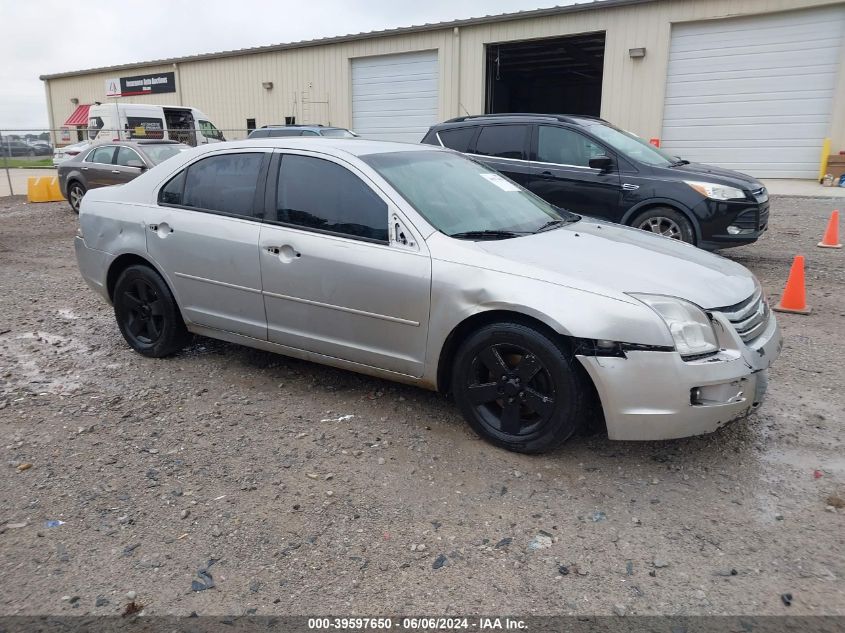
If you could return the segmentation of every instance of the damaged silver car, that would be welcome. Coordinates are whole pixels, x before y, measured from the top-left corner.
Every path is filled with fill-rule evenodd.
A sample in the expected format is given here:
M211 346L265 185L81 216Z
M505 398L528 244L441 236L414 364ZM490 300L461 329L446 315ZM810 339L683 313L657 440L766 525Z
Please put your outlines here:
M543 452L561 444L595 415L602 417L610 439L657 440L707 433L744 415L763 400L768 368L781 351L781 335L757 279L743 266L675 240L579 216L554 207L490 169L452 151L424 146L342 139L273 138L210 145L184 152L123 186L92 190L83 200L75 252L85 281L113 305L117 324L130 347L145 356L162 357L178 352L193 333L452 394L468 424L489 442L514 451Z

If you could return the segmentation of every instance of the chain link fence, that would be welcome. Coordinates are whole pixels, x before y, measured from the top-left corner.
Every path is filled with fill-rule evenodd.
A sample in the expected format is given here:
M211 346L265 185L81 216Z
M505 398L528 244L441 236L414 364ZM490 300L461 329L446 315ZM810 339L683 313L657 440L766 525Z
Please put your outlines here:
M215 128L192 128L184 127L167 129L153 123L118 130L77 127L73 128L7 129L0 128L0 181L0 196L23 195L27 193L28 177L56 175L56 167L64 161L72 159L84 152L94 143L122 140L173 140L192 146L218 142L245 139L252 130L245 128L219 129Z

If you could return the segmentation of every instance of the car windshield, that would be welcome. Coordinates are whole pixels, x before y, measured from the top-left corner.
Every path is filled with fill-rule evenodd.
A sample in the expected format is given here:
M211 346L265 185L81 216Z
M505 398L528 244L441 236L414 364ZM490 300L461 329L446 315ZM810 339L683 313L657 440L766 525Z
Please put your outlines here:
M361 156L362 160L368 164L390 183L432 226L449 236L484 239L506 238L535 232L577 220L579 216L554 207L501 175L461 155L443 151L406 151Z
M189 146L182 144L164 144L158 145L152 144L143 146L143 151L150 159L154 164L158 164L174 156L183 151L190 149Z
M672 165L678 162L676 158L659 149L645 140L630 133L608 125L597 123L588 128L594 135L624 155L643 163L654 166L665 167Z
M343 138L353 138L357 137L357 135L348 130L340 128L333 128L331 129L327 129L321 130L321 135L326 137Z

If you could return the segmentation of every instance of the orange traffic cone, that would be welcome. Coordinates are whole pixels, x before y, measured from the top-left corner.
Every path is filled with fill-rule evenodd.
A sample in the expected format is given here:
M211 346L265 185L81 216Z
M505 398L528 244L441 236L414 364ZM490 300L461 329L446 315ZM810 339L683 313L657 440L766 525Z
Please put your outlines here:
M810 309L806 303L804 267L804 257L798 254L794 259L785 288L779 303L774 309L775 311L782 312L804 314L810 314Z
M817 246L825 248L842 248L842 245L839 241L839 210L833 210L826 230L822 240Z

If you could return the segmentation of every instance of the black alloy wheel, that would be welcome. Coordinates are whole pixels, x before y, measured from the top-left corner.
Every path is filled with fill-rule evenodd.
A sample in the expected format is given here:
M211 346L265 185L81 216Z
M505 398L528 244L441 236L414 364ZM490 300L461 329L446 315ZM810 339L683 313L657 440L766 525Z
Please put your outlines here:
M163 279L153 270L147 266L137 265L128 268L121 274L116 284L113 298L115 315L122 334L131 347L141 354L152 357L162 357L174 353L183 347L188 338L188 334L173 296Z
M563 345L550 340L545 334L522 324L504 323L484 327L469 338L461 347L457 355L453 372L453 391L457 403L468 422L481 436L495 444L519 452L540 452L552 449L570 437L581 425L585 416L585 388L580 368L574 366L575 361Z

